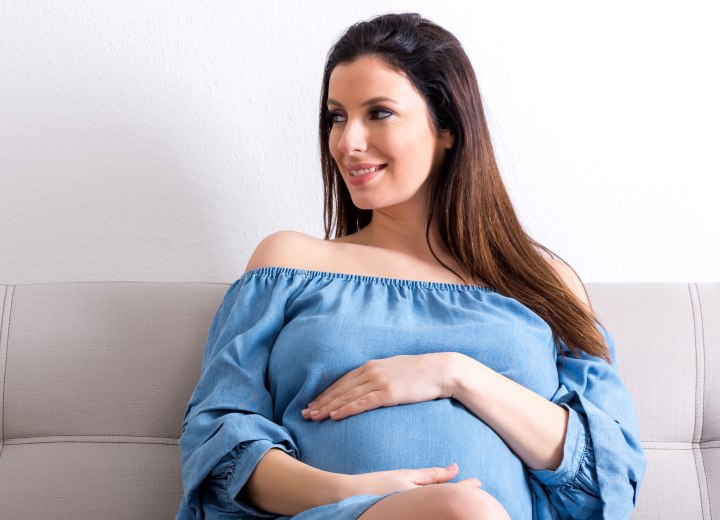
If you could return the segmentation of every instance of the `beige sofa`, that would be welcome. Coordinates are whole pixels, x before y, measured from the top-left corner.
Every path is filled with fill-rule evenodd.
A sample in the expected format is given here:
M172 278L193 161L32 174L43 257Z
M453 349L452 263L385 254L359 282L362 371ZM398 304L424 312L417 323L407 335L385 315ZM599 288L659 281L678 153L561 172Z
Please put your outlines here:
M207 283L97 282L17 285L0 285L0 518L5 519L174 519L182 492L179 439L184 411L198 376L203 348L210 322L230 284ZM617 284L587 284L592 304L617 343L620 372L632 394L639 414L641 437L648 456L648 472L641 487L634 519L720 519L720 283L692 284L677 283Z

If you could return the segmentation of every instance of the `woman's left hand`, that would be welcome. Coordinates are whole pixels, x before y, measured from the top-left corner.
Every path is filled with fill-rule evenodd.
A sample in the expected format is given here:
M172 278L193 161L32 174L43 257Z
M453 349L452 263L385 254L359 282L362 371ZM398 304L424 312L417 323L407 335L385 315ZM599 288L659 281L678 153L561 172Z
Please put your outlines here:
M451 369L454 352L441 352L417 355L400 355L382 359L371 360L342 376L312 401L302 413L304 419L322 420L329 417L336 420L380 407L386 407L452 397L452 376ZM311 414L311 410L318 410L317 414Z

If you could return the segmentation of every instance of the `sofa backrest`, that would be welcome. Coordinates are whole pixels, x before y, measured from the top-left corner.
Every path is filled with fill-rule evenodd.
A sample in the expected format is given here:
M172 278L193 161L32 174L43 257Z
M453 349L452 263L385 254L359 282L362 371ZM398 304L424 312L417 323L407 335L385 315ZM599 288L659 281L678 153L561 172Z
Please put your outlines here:
M615 339L618 352L618 371L632 395L638 415L641 441L648 457L648 471L640 489L638 503L633 519L720 519L720 372L720 283L615 283L611 284L588 284L587 288L593 307Z
M180 456L178 444L185 408L198 377L203 348L212 318L230 284L196 283L92 282L0 286L0 519L173 519L182 494ZM615 338L618 351L618 370L633 396L640 423L641 439L648 455L648 473L642 485L634 519L682 518L720 518L720 345L720 283L696 284L669 283L617 284L586 284L592 303L603 324Z

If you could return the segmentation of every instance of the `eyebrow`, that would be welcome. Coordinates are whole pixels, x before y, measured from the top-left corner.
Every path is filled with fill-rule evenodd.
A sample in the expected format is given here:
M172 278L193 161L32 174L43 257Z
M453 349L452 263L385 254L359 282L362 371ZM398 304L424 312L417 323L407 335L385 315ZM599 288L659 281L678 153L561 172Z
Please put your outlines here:
M378 96L367 100L367 101L363 102L361 106L367 106L386 101L393 103L397 105L397 101L396 101L391 98L384 96ZM332 99L333 98L328 98L327 103L341 107L344 106L336 100Z

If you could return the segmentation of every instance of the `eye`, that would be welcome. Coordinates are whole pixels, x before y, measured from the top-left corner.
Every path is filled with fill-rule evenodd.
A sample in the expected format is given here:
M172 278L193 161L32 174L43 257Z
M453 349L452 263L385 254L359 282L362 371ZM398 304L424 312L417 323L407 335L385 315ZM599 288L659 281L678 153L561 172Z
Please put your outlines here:
M371 114L375 114L382 113L387 114L386 116L382 117L374 118L377 119L386 119L386 118L391 116L393 114L392 113L384 109L373 109L372 111L371 109Z
M332 111L327 113L327 120L329 124L332 124L342 122L335 119L335 118L339 116L342 117L338 112Z
M371 117L372 120L380 120L385 119L393 115L390 111L384 109L376 108L369 111L370 115L376 116L379 114L386 114L381 117ZM346 121L335 119L338 118L343 118L342 114L336 111L331 111L327 113L327 120L329 124L342 123Z

